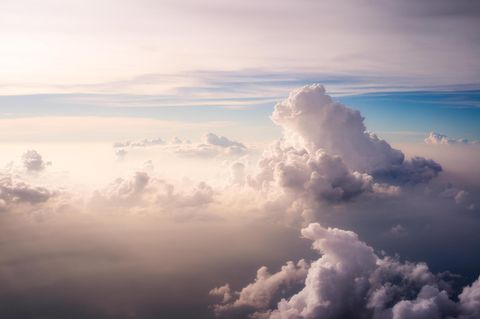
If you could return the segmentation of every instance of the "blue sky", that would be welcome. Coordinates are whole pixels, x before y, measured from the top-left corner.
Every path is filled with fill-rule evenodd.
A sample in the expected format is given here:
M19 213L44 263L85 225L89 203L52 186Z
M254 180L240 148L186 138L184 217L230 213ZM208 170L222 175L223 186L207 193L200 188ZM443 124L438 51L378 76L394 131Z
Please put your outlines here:
M248 131L257 128L262 128L262 136L256 136L265 141L276 138L279 132L269 118L275 104L288 94L288 89L283 94L279 92L266 97L262 96L261 86L250 90L252 97L238 96L237 92L229 93L229 97L217 98L201 98L202 105L198 105L199 99L181 97L183 92L175 96L99 94L51 94L0 96L0 112L4 118L59 117L82 117L86 116L148 118L170 121L191 122L224 121L238 127L238 131L234 135L241 134L242 126L248 140ZM361 111L366 120L367 129L393 142L420 142L429 131L440 132L454 138L480 139L480 91L473 90L463 91L426 91L367 93L335 96L338 101ZM281 86L299 87L304 83L289 83ZM124 101L122 105L114 104L119 101Z

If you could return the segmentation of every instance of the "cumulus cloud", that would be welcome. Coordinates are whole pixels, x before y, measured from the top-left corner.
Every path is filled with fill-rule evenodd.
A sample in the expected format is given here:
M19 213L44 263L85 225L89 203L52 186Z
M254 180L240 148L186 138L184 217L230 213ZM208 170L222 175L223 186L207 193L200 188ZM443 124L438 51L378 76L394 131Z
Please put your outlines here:
M272 120L283 128L287 136L295 140L303 146L311 151L323 149L330 154L340 156L350 169L369 173L378 169L386 169L393 165L400 165L404 160L404 155L398 150L394 149L386 142L380 139L373 134L367 132L360 112L349 108L334 101L325 91L322 85L314 84L292 91L287 99L277 104L272 115Z
M277 104L271 118L275 123L283 128L286 138L293 145L302 147L313 153L320 149L331 155L340 156L350 170L374 175L379 171L383 175L392 170L392 175L399 178L401 182L410 181L412 176L414 183L419 175L430 176L430 172L438 173L441 169L439 165L430 160L418 158L413 161L405 160L404 154L399 150L392 148L387 142L368 132L364 124L364 119L359 112L334 101L325 91L324 86L317 84L312 84L291 92L287 99ZM429 172L425 175L420 171L425 170Z
M152 139L146 139L135 141L118 142L113 144L117 157L122 159L129 152L127 151L137 148L155 147L160 147L164 150L180 155L190 157L199 157L208 158L221 155L230 156L238 156L246 154L248 149L244 144L230 139L224 136L217 135L213 133L207 133L202 137L201 142L193 143L188 140L183 140L175 136L170 142L166 142L160 138Z
M292 294L299 290L300 284L303 283L306 277L309 265L305 260L301 260L296 264L291 261L287 262L278 272L271 274L265 266L258 269L255 281L242 289L241 291L232 292L228 284L215 288L210 291L211 295L222 297L222 303L214 305L214 312L218 315L238 315L250 312L254 312L260 315L260 311L268 311L281 298Z
M367 132L360 112L349 108L332 100L321 85L315 84L292 91L287 99L277 104L272 115L272 120L283 129L283 137L264 152L259 161L257 172L247 178L249 186L267 192L278 192L289 195L302 213L322 203L335 203L351 200L363 194L381 194L391 196L399 195L402 187L428 183L442 171L442 167L433 160L417 156L407 160L401 151L393 148L385 141L378 138L375 134Z
M433 274L425 263L402 262L392 257L378 257L372 248L360 240L354 232L333 228L325 228L316 222L301 230L302 235L313 241L312 247L320 253L321 257L312 263L306 271L302 289L288 297L277 297L275 306L267 309L265 298L272 295L263 291L264 286L258 276L255 282L244 288L236 297L223 298L222 302L214 307L217 315L235 318L235 313L231 312L231 308L241 308L246 302L251 308L248 316L255 318L288 319L312 319L317 318L334 319L357 318L392 319L412 319L453 318L472 319L477 317L480 312L480 279L465 288L456 301L452 294L453 290L449 283L440 276ZM242 293L245 289L250 293L246 296L253 298L243 302ZM283 268L280 272L267 278L275 276L281 277L285 272ZM302 280L300 275L297 280Z
M24 204L22 203L35 204L45 202L55 195L56 193L44 187L37 186L33 186L25 182L8 175L0 175L0 209L8 207L17 204Z
M51 164L50 162L46 162L44 161L42 156L35 150L29 150L23 154L22 157L23 164L26 170L30 172L37 172L42 171L44 170L46 166Z
M103 189L95 191L91 200L91 205L108 209L136 212L167 212L172 214L179 213L183 210L196 209L213 202L214 190L209 185L204 182L197 183L192 187L185 187L178 190L173 184L157 178L151 177L147 172L136 172L131 178L119 178Z
M372 179L369 175L356 172L351 172L339 156L332 156L326 153L322 150L317 150L314 154L306 149L299 149L286 145L281 142L279 142L274 145L269 152L265 153L259 163L260 172L249 181L252 186L267 189L273 184L277 187L284 189L287 193L291 193L299 198L303 198L309 201L339 201L349 199L372 189Z
M459 144L461 145L476 144L480 143L477 141L468 141L470 140L464 138L456 139L449 138L448 136L440 133L434 132L430 132L428 136L424 139L425 144L438 145L443 145Z

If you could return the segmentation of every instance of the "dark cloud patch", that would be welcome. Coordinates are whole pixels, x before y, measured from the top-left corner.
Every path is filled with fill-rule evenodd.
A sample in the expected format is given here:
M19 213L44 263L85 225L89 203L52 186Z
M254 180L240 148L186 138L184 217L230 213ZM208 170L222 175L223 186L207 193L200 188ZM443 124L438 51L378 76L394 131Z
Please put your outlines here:
M0 175L0 209L5 208L7 206L26 203L31 204L36 204L46 202L50 198L56 193L44 187L38 186L33 186L25 182L13 177L9 175Z
M29 150L23 154L22 157L23 164L27 171L32 172L39 172L44 170L46 166L50 165L52 163L48 162L44 162L42 155L40 154L35 150Z

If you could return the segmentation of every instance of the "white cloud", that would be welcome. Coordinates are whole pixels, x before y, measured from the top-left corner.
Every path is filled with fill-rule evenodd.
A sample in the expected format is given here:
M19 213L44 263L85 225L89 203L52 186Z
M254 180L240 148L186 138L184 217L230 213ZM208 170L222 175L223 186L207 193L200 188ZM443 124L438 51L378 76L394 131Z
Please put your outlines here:
M434 132L430 132L428 136L424 139L425 144L438 145L442 145L461 144L465 145L472 144L478 144L478 141L468 141L470 140L464 138L456 139L449 138L448 136L440 133Z
M265 193L277 194L280 198L286 194L291 200L291 206L294 211L299 211L303 214L316 209L318 204L327 203L336 203L351 200L363 194L376 194L386 196L398 196L401 192L401 188L427 183L442 171L442 167L433 160L417 157L407 160L401 151L393 148L385 141L380 139L374 134L367 132L360 112L335 102L325 92L323 86L315 84L292 91L287 99L277 104L272 115L272 120L283 129L283 137L264 152L258 163L257 172L247 177L248 185Z
M258 295L252 293L247 296L257 299L252 300L248 299L249 311L252 317L278 319L306 319L323 318L328 319L361 318L390 319L418 319L451 318L474 319L480 312L480 278L469 287L465 287L459 297L459 301L455 302L450 294L452 290L448 283L432 273L425 263L401 262L397 259L389 257L378 257L372 248L360 240L354 232L333 228L325 228L315 222L302 230L302 235L313 241L313 248L323 256L310 264L301 291L284 298L277 296L278 305L266 310L266 304L271 304L271 301L265 302L265 296L270 297L272 293L261 293L262 282L258 275L255 282L245 287L241 292L250 290L259 291ZM234 301L231 297L223 300L222 304L216 305L217 314L234 317L235 313L228 313L225 309L241 307L241 293ZM271 277L283 275L284 269Z
M222 296L222 303L214 306L215 314L223 316L232 313L238 313L244 311L266 311L271 307L275 305L275 301L298 290L298 285L304 282L309 266L306 261L300 260L298 263L288 262L278 272L271 274L265 266L258 269L255 281L242 289L241 291L232 292L228 284L211 290L210 295Z
M272 120L283 129L286 140L293 146L304 148L312 153L323 149L327 154L340 156L348 168L352 171L356 171L374 176L378 174L384 177L388 176L391 182L408 183L426 182L441 171L441 166L432 161L417 157L410 161L405 159L404 154L399 150L393 148L385 141L378 138L375 134L367 132L363 118L359 111L351 109L332 100L330 96L325 93L324 87L318 84L314 84L292 91L287 99L277 104L272 115Z
M302 198L308 201L336 201L347 200L360 194L366 191L371 191L372 183L372 178L368 175L350 171L340 157L330 155L321 150L312 153L305 149L297 149L292 147L286 146L281 142L277 142L269 151L264 154L259 163L260 172L255 176L250 178L249 183L254 187L267 190L271 187L284 189L287 193L292 193L295 197Z

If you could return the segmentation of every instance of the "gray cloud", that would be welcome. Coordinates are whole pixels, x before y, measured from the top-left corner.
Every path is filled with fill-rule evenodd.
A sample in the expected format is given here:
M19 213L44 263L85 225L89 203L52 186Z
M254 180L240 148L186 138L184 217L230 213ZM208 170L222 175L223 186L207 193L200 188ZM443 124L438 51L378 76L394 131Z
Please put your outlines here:
M299 290L298 288L304 281L307 275L309 265L305 260L301 260L295 264L290 261L283 266L279 272L271 274L265 266L257 270L257 274L254 282L246 286L240 291L232 292L228 284L215 288L210 291L211 295L222 297L222 303L214 305L214 311L217 316L237 316L241 314L245 315L249 312L253 312L266 311L276 304L276 300L294 293Z
M0 209L13 205L18 204L26 203L31 204L36 204L45 202L53 196L56 193L44 187L30 185L27 183L9 175L0 175Z
M37 172L42 171L44 170L46 166L51 164L50 162L46 162L44 161L42 156L35 150L29 150L22 155L22 160L25 167L27 171L32 172Z

